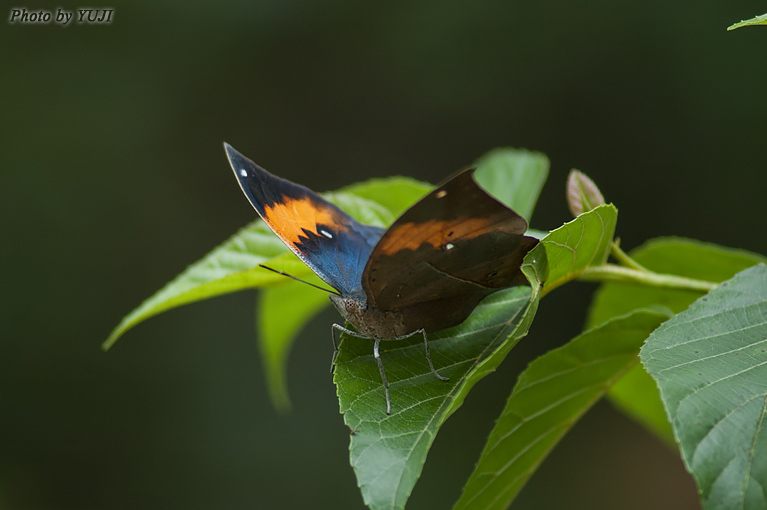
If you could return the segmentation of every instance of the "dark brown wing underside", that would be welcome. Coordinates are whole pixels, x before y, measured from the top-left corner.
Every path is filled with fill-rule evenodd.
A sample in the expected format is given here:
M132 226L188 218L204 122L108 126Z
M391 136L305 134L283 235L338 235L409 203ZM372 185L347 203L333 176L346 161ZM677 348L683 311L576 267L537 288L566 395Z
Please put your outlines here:
M469 169L432 192L400 217L384 235L375 247L363 274L363 286L367 291L368 304L384 311L397 311L403 316L409 329L416 330L423 327L428 331L436 331L461 323L482 298L498 289L525 283L519 269L525 255L538 241L522 235L527 229L527 223L522 217L490 196L476 184Z
M466 246L464 251L459 243L449 252L432 256L408 267L395 275L390 275L381 289L376 305L380 310L399 311L402 315L408 330L413 331L423 327L428 331L437 331L461 323L484 297L499 289L527 283L519 268L525 255L538 241L530 237L489 234L471 241L472 248ZM402 267L396 255L387 260L382 260L382 266ZM401 258L420 255L416 253L403 253Z

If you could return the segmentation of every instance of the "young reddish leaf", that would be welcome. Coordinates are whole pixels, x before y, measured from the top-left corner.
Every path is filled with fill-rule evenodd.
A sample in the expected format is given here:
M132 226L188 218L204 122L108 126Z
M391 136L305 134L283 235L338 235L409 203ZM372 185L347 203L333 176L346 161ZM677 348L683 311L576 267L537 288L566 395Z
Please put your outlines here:
M606 204L604 198L597 186L590 178L583 173L575 169L570 172L568 177L566 189L566 194L568 206L574 217L591 210L601 205Z

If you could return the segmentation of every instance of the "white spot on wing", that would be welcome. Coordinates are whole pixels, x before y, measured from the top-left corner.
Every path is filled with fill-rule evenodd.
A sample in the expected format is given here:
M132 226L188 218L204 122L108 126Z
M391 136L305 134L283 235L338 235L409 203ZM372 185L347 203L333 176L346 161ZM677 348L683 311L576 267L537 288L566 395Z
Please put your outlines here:
M248 174L246 170L245 169L241 169L240 172L240 176L243 177L247 177Z
M435 194L435 197L439 199L444 197L447 195L447 191L443 190L441 190Z
M321 234L330 239L333 239L333 235L329 232L323 229L319 231Z
M446 250L450 250L454 248L454 245L451 243L446 243L443 248Z

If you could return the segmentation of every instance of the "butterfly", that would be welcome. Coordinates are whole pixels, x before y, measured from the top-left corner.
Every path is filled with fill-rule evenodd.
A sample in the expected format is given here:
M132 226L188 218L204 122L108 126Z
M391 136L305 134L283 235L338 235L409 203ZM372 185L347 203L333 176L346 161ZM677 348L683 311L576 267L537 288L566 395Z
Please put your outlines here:
M382 340L401 340L419 334L423 336L426 356L431 372L440 380L449 380L437 372L431 359L427 334L461 324L484 297L503 288L528 283L520 269L523 258L539 241L526 235L527 221L483 190L473 178L474 169L464 170L443 183L402 214L388 229L363 224L307 188L271 174L225 143L227 156L242 189L256 212L293 253L334 290L328 298L354 331L335 323L332 328L334 363L338 348L336 332L374 340L373 351L385 390L386 413L391 415L391 399L379 347Z

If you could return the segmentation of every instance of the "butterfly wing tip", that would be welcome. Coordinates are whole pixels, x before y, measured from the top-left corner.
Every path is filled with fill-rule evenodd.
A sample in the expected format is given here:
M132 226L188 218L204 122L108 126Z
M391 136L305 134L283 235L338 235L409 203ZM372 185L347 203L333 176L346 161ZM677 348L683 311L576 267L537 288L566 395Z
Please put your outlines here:
M242 155L235 149L229 144L227 142L223 142L223 144L225 151L227 155L231 162L236 156L242 157Z
M230 145L224 141L224 147L231 167L244 190L244 181L250 174L249 170L252 170L255 165Z

